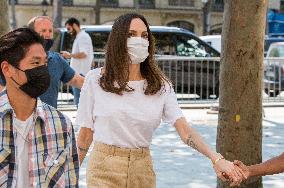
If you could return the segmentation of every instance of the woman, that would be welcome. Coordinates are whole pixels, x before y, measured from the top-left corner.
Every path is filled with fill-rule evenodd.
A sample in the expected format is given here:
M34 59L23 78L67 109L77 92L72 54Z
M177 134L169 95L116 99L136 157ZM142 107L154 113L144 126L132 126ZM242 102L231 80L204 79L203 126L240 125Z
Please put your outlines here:
M195 149L210 159L218 176L223 179L222 173L224 173L236 183L242 180L242 172L230 162L226 161L221 155L213 151L204 143L199 134L189 126L180 109L174 92L169 81L158 68L153 56L154 52L154 46L152 36L147 22L143 16L134 13L120 16L115 22L108 40L106 56L106 63L104 67L90 71L87 76L82 90L76 122L81 126L78 139L78 145L80 162L82 162L93 140L95 141L94 147L91 153L88 165L87 174L87 183L88 187L145 187L150 188L156 186L156 181L149 149L153 133L162 120L174 126L184 143Z

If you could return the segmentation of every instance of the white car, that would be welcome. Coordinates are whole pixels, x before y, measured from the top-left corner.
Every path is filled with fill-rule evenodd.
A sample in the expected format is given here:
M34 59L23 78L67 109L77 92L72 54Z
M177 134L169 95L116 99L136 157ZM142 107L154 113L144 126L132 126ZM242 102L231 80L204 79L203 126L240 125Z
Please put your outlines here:
M221 52L221 35L208 35L206 36L200 36L201 39L206 42L210 45L215 49L220 52Z

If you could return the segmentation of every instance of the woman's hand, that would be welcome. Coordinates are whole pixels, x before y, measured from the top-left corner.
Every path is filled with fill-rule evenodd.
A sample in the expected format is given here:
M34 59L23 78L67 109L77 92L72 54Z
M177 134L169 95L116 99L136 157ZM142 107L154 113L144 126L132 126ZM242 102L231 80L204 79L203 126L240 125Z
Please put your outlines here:
M235 165L231 162L224 159L221 159L215 163L213 167L218 177L223 181L227 181L229 180L231 182L230 186L239 186L243 179L246 179L246 175L245 174L239 167Z

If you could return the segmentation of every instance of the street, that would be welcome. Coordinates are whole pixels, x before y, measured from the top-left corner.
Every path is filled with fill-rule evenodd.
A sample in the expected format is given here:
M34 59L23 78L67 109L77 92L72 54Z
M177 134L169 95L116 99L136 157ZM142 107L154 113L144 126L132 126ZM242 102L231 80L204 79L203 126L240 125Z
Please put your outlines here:
M197 152L189 148L181 142L174 128L165 124L161 124L157 130L153 139L151 147L154 162L154 166L157 178L157 188L216 188L216 178L210 161ZM284 107L277 107L273 108L264 108L266 118L263 119L263 161L280 154L284 151L283 139L284 131ZM216 132L218 118L217 114L207 114L208 109L184 109L183 112L187 119L189 119L193 122L193 126L203 137L212 148L215 148ZM282 188L284 185L284 174L269 176L264 177L263 180L264 188ZM80 187L86 187L86 179L85 179L87 160L85 160L80 171ZM64 113L71 118L74 123L76 111L65 111ZM79 127L74 127L77 132Z

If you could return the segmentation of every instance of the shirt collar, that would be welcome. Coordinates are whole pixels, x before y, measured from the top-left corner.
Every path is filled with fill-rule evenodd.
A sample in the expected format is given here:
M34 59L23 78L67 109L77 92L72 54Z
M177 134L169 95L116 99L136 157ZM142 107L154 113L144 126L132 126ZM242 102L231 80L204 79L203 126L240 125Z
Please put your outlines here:
M13 111L13 109L9 101L7 94L7 90L5 89L1 92L0 93L0 115L1 119L8 113L12 113ZM44 113L44 106L43 108L44 103L38 98L37 99L37 105L35 110L36 118L41 118L43 121L48 118L46 118L46 113Z

